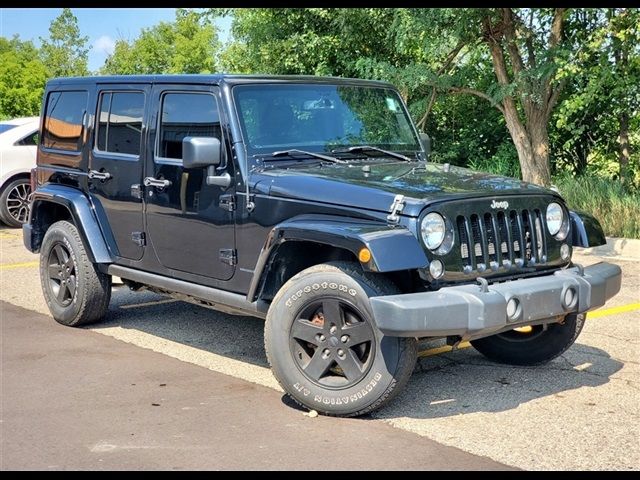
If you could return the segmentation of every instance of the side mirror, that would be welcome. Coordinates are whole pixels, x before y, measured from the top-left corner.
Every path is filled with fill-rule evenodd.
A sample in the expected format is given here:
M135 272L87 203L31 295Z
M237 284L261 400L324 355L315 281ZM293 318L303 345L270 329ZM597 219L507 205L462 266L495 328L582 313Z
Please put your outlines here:
M431 153L431 139L427 133L422 132L419 134L421 143L426 155L426 158L428 161Z
M220 140L214 137L185 137L182 142L182 150L183 164L184 168L192 169L197 168L213 166L219 166L221 159L221 144Z
M218 174L215 168L221 164L221 144L220 140L214 137L185 137L182 143L183 163L183 167L191 169L207 167L206 178L206 184L227 188L231 183L231 177L228 172Z

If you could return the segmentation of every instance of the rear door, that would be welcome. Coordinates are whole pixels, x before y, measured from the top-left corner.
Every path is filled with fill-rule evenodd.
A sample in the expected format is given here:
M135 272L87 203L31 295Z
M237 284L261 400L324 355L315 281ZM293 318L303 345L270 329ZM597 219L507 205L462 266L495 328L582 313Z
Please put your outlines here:
M182 163L182 140L186 137L217 137L223 145L222 166L233 177L229 153L226 148L218 87L205 85L159 85L152 87L153 109L159 117L151 120L154 130L149 136L149 152L145 177L158 185L165 182L165 187L151 185L145 188L146 224L150 242L161 264L178 277L189 278L180 272L221 280L229 280L235 272L235 241L233 201L234 181L228 189L206 184L206 168L186 169Z
M141 185L145 150L143 138L146 133L142 127L146 124L147 106L150 90L150 84L127 85L99 85L93 143L89 163L89 190L92 202L97 210L107 218L120 257L133 260L141 260L144 251L143 214L143 199Z

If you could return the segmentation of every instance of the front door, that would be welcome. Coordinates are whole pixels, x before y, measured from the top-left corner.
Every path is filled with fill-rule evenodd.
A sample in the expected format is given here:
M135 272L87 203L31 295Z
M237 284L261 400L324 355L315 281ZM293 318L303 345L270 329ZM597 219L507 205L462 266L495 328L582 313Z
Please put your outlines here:
M235 270L235 241L233 201L233 185L226 189L206 183L207 168L185 169L182 164L182 140L186 137L217 137L223 146L221 169L225 168L229 175L233 175L222 127L218 87L204 86L194 87L154 85L152 95L158 118L152 119L153 129L149 137L149 154L145 178L149 186L145 187L146 221L148 238L162 266L172 270L175 276L188 278L180 272L223 280L231 279Z
M89 189L91 200L99 216L107 218L101 224L108 226L111 230L104 233L113 236L118 256L136 261L142 258L144 249L143 234L143 203L140 185L142 180L143 162L145 152L142 127L146 119L145 107L149 100L151 91L150 85L136 84L131 86L115 85L100 85L98 92L94 129L93 147L91 151L89 165Z

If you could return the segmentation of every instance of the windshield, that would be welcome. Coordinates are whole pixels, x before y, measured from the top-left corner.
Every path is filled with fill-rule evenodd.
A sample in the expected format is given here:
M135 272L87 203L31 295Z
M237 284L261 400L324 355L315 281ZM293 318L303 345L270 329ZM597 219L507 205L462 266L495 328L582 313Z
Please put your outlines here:
M292 148L317 152L330 152L357 145L367 145L399 152L415 152L421 149L410 120L396 91L384 88L358 86L289 84L285 85L238 85L233 91L247 148L249 155L269 154L274 151Z
M12 129L13 127L14 129L17 125L6 123L0 123L0 134Z

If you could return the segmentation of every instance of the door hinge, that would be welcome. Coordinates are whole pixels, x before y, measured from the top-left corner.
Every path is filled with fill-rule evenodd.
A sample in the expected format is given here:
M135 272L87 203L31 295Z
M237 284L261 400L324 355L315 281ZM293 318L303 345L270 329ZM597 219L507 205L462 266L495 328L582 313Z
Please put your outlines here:
M219 254L220 262L233 266L237 264L237 255L235 249L220 249Z
M138 245L138 246L143 247L146 245L146 237L144 232L132 232L131 237L132 241Z
M132 184L130 188L130 193L132 197L137 199L141 199L143 198L142 189L140 184Z
M224 194L226 195L221 195L219 198L219 207L227 211L234 211L236 208L236 204L235 195L229 194Z

